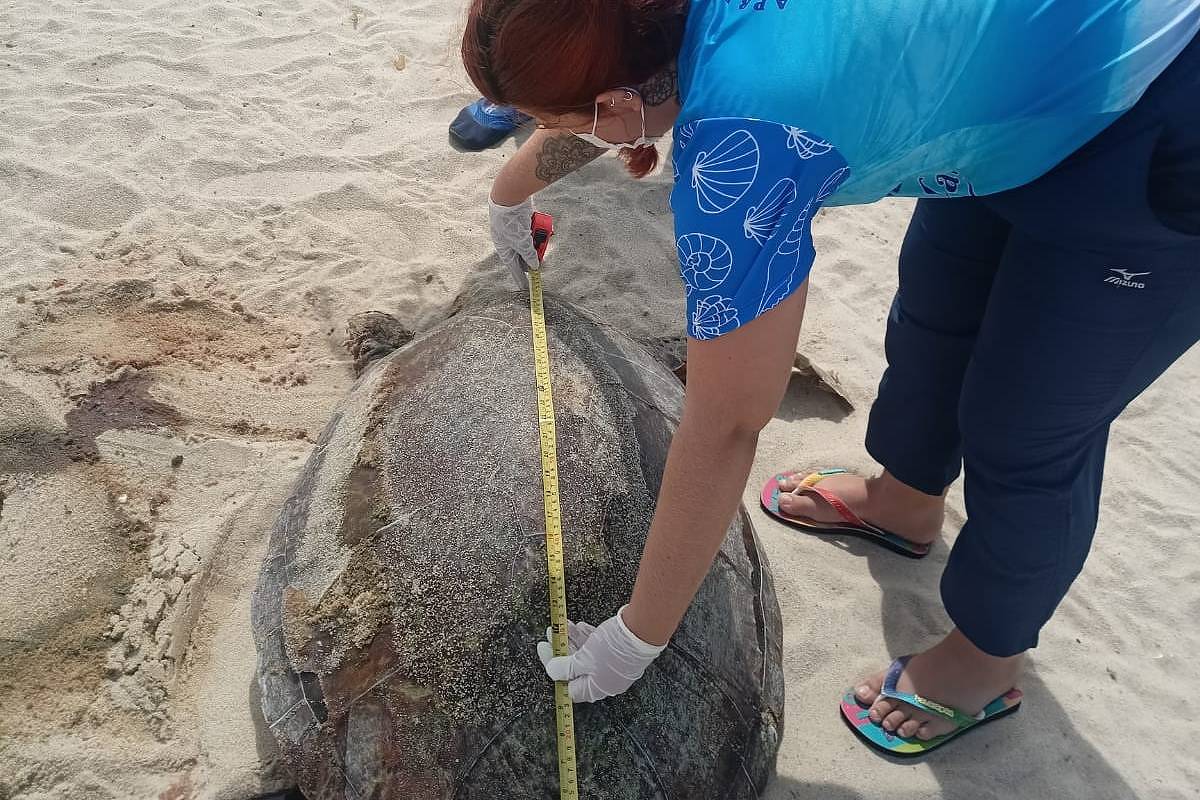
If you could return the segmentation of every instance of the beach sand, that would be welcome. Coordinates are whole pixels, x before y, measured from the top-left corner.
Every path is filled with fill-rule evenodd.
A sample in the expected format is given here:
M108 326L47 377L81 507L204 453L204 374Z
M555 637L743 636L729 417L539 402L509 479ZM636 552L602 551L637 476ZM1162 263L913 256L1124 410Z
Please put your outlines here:
M348 316L379 308L418 330L436 322L460 291L507 280L486 236L486 189L514 143L477 155L453 150L445 126L473 95L455 53L464 4L428 2L85 2L11 0L0 9L0 726L0 797L4 800L239 800L286 783L255 711L248 600L273 516L354 372L340 339ZM769 799L1200 798L1200 760L1195 753L1200 675L1200 499L1200 353L1190 353L1114 426L1100 530L1091 560L1033 656L1023 713L972 735L921 763L894 764L867 751L839 722L836 703L844 687L896 655L928 646L948 629L936 584L964 506L955 490L945 540L916 564L863 544L804 537L770 521L757 509L757 486L777 469L832 465L873 470L861 446L866 417L883 364L881 338L910 201L821 213L814 226L818 257L800 350L805 364L765 434L745 496L773 564L786 623L787 732ZM684 296L675 273L668 175L632 183L614 159L602 159L537 198L559 223L546 274L547 288L643 339L681 335Z

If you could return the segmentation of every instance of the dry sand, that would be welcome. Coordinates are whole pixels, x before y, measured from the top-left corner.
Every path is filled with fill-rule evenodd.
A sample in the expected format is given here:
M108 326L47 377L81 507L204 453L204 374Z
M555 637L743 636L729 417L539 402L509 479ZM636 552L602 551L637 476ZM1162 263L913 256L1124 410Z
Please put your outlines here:
M477 156L451 150L444 127L472 94L454 54L462 2L96 2L9 0L0 10L0 703L0 798L28 800L239 800L282 782L253 715L248 599L272 516L353 373L339 331L353 312L382 308L416 329L433 323L460 290L506 280L485 234L485 191L514 143ZM845 684L894 655L928 645L948 628L935 586L955 529L925 562L913 563L865 546L800 537L754 513L774 565L787 624L788 730L770 800L886 798L1200 798L1200 757L1196 756L1200 639L1200 505L1194 483L1200 474L1200 355L1193 352L1134 405L1115 427L1098 545L1083 576L1046 632L1026 682L1026 711L919 764L892 764L866 751L836 719L836 700ZM757 484L779 466L829 465L871 469L860 442L882 361L881 340L898 247L911 204L892 202L820 215L816 228L819 257L800 351L845 397L823 391L819 380L799 375L764 440L745 501L753 507ZM538 202L559 219L548 287L640 337L671 336L681 332L682 294L675 274L666 178L631 183L608 158L544 193Z

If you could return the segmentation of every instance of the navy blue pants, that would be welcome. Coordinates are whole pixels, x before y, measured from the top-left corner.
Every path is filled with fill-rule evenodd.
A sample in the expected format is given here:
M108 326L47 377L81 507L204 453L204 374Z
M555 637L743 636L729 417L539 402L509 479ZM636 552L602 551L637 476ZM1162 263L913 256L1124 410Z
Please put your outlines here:
M866 448L900 482L937 496L964 471L967 518L940 582L944 604L954 623L978 648L1002 657L1030 649L1085 563L1095 530L1109 425L1124 408L1200 338L1200 39L1192 43L1128 113L1048 174L1023 187L990 197L922 200L917 206L899 257L899 286L887 325L887 365L870 418Z

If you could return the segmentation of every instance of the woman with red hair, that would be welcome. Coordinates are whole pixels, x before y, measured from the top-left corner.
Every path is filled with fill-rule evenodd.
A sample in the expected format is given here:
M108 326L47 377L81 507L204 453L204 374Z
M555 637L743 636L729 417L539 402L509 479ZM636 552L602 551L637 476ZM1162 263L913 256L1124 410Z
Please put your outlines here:
M617 149L635 177L655 167L654 139L673 130L673 210L688 313L688 379L683 417L672 444L653 520L630 601L600 626L573 626L573 655L551 659L547 643L538 646L550 677L569 681L574 700L593 701L625 691L666 645L710 565L741 498L761 429L773 416L790 376L814 252L808 224L821 206L871 202L885 196L919 197L900 257L898 290L887 325L887 367L872 411L866 445L884 472L869 480L836 470L776 476L762 492L767 511L805 531L858 534L909 557L922 557L940 533L946 489L964 471L968 521L957 538L940 586L954 629L942 642L861 682L842 697L841 712L866 742L894 753L919 754L1018 707L1021 662L1084 564L1095 528L1108 427L1121 410L1200 337L1200 6L1191 0L1094 4L1052 0L473 0L462 45L466 71L488 102L535 117L539 127L498 173L489 200L496 250L523 287L523 270L538 263L529 234L532 195L608 149Z

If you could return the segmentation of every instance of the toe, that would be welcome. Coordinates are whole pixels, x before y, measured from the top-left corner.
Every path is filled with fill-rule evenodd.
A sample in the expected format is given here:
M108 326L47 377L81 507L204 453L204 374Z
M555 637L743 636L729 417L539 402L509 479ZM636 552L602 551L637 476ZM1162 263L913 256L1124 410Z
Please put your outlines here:
M789 496L781 496L779 502L778 507L780 512L792 518L807 518L808 515L804 514L797 506L794 500Z
M939 718L924 718L922 715L920 727L916 731L916 737L922 740L929 740L950 733L955 730L955 725L951 722L947 720Z
M897 730L898 735L905 738L909 738L916 734L918 730L922 728L924 722L914 719L908 719L899 726Z
M821 515L817 505L811 497L787 493L780 493L779 498L779 509L790 516L808 519L818 519Z
M869 707L875 703L878 699L884 677L884 673L879 673L863 680L855 687L854 694L859 703L865 707Z
M901 710L897 709L885 716L881 724L884 729L890 731L895 731L905 722L909 719L908 714Z
M870 709L869 716L872 721L876 723L881 723L884 718L893 711L895 704L891 701L885 698L879 697Z

